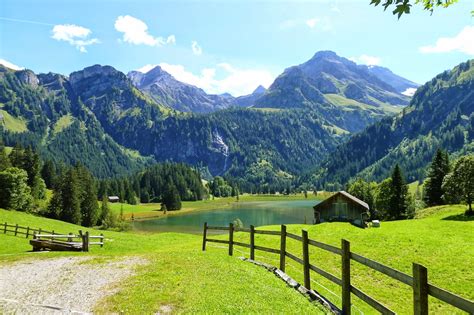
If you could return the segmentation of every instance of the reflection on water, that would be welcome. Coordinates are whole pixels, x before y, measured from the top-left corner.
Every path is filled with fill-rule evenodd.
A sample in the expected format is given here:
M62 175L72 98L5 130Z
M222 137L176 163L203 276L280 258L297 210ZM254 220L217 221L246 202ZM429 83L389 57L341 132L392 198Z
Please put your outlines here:
M167 232L201 233L204 222L214 226L228 226L229 223L239 220L244 227L270 225L305 223L313 223L313 211L312 207L320 201L310 200L303 200L301 201L245 202L236 203L230 208L197 212L157 219L153 219L133 222L134 229L142 231Z

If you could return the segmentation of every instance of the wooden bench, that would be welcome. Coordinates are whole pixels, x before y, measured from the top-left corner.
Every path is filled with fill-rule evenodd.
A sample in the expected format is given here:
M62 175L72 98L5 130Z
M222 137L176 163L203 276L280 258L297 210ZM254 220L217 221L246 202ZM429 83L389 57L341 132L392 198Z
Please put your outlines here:
M54 240L38 239L32 239L34 240L30 240L30 243L33 247L33 251L49 250L56 251L82 251L83 249L83 244L79 242L66 242Z

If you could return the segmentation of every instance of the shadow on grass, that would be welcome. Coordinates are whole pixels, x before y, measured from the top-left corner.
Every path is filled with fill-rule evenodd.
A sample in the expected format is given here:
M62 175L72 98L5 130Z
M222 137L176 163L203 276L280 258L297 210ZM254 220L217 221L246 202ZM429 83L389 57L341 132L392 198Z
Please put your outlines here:
M460 221L474 221L474 215L468 215L464 213L456 215L453 215L449 216L442 219L443 220Z

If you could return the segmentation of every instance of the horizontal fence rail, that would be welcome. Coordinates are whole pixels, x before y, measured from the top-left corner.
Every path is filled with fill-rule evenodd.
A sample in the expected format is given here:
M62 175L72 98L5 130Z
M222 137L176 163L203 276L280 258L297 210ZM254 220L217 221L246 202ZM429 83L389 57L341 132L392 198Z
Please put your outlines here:
M98 245L102 248L104 245L104 238L103 234L97 235L91 235L87 232L83 234L81 230L77 235L71 233L67 234L63 234L57 233L53 230L51 231L45 230L41 228L34 228L21 226L17 224L13 225L6 223L0 225L0 234L3 230L3 234L11 233L15 236L23 235L27 238L31 238L35 240L47 240L70 245L77 244L81 244L87 251L90 245ZM84 238L86 237L87 234L87 244L85 244ZM74 239L79 239L81 242L74 242ZM66 239L66 241L62 241L62 239ZM92 240L98 240L96 241L91 241Z
M413 307L415 315L428 314L428 296L431 296L470 314L474 314L474 302L455 294L428 283L428 271L424 266L414 263L412 265L412 276L350 251L350 244L347 240L341 239L341 248L309 239L307 231L303 230L301 236L286 231L286 226L282 225L280 231L262 230L256 230L254 226L247 228L236 228L230 223L228 227L210 226L204 223L202 251L206 251L206 242L222 243L229 245L229 255L233 256L233 246L245 247L250 249L250 259L255 260L255 250L278 254L280 258L280 270L285 271L287 257L303 266L303 272L305 287L310 291L310 271L313 271L341 287L342 314L351 314L351 293L382 314L394 314L396 313L378 301L351 284L351 261L354 261L411 287L413 292ZM326 271L310 263L309 246L313 246L337 255L341 256L341 278ZM280 248L278 249L261 246L255 244L254 234L280 236ZM301 242L303 257L298 257L286 250L286 238L288 238ZM224 240L207 238L207 230L214 230L229 231L229 240ZM250 233L250 244L233 241L234 232Z

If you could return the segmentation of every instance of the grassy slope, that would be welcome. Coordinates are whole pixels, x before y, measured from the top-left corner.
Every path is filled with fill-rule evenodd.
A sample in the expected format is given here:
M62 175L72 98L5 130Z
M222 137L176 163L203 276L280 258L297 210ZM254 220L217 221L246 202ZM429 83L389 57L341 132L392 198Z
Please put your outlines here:
M141 255L151 260L151 265L140 267L138 275L122 283L122 291L101 304L98 310L139 312L157 310L161 304L172 305L176 310L191 312L289 312L314 311L304 299L285 287L269 273L227 255L226 249L210 244L205 254L200 251L200 236L170 233L160 234L140 234L105 232L107 246L102 249L94 248L90 254L106 258L130 255ZM470 246L474 229L474 221L459 221L457 216L464 212L466 206L446 206L427 209L417 215L421 219L405 221L382 222L382 228L360 229L344 223L330 223L318 225L288 225L289 232L300 234L302 229L307 229L312 239L339 246L342 236L350 241L352 251L410 274L412 261L426 265L429 271L429 282L470 299L474 299L474 271L472 267L474 247ZM353 284L401 314L411 313L411 290L405 285L353 262ZM6 221L52 229L62 232L76 231L79 227L56 221L35 217L21 213L0 210L0 222ZM0 246L0 262L37 255L24 252L30 248L24 239L0 234L0 240L8 246ZM311 263L339 276L340 257L317 249L310 249ZM312 283L314 288L338 304L340 289L313 273L311 277L319 283ZM256 244L276 248L280 245L277 237L256 234ZM442 313L457 313L454 309L436 300L430 299L431 312ZM287 272L302 283L301 266L289 260ZM257 251L257 259L278 265L278 256ZM301 243L288 239L288 251L301 256ZM355 306L366 313L375 313L362 302L354 298ZM235 240L248 242L248 234L236 233ZM236 256L248 255L248 250L236 247ZM62 255L78 255L59 253L41 254L41 258ZM261 283L258 287L254 285L255 280ZM280 227L265 227L274 230Z
M73 118L71 114L61 116L55 124L53 130L53 134L56 134L60 132L71 125L73 122Z
M25 120L21 118L17 118L11 115L6 111L4 110L0 110L0 112L3 116L3 122L2 122L7 130L14 132L20 132L18 133L24 132L28 130L27 127L26 122Z
M445 206L426 209L418 214L419 219L402 221L382 222L381 228L360 229L345 223L330 223L318 225L288 225L288 231L300 235L302 229L308 230L310 238L340 247L340 239L344 238L350 241L352 251L411 275L412 262L420 263L427 267L431 283L470 299L474 301L474 271L472 267L474 252L472 241L474 229L474 220L462 221L466 206ZM399 313L404 314L413 313L411 303L411 290L405 285L353 262L353 284ZM327 271L339 276L340 257L319 249L311 249L311 262ZM340 298L332 296L325 288L339 295L339 288L312 272L312 276L326 288L313 284L315 289L337 302ZM430 310L435 313L462 313L437 300L430 298ZM270 247L278 248L278 240L271 236L256 235L256 244ZM302 272L300 266L290 260L291 265L287 272L302 283ZM292 240L288 241L288 251L301 257L301 243ZM277 264L275 255L259 253L256 258ZM363 302L356 300L356 306L366 312L373 312ZM248 242L248 234L237 233L234 240ZM275 226L267 229L280 229Z
M272 313L276 312L293 313L323 313L319 309L312 305L302 296L264 269L225 255L221 249L211 248L205 252L201 251L201 236L171 233L159 234L138 234L111 232L105 231L106 244L103 248L93 247L90 253L36 253L26 252L32 248L24 238L5 235L0 232L0 264L20 259L40 259L68 255L89 255L97 257L94 261L98 263L126 256L141 256L151 263L137 268L137 275L120 283L120 289L117 294L99 303L96 310L101 313L120 312L140 314L145 313L155 313L164 305L171 306L174 312L202 313L207 312L224 312L229 313L246 312ZM63 232L74 232L82 228L71 224L12 211L0 210L0 222L10 222ZM90 230L94 235L102 232Z

